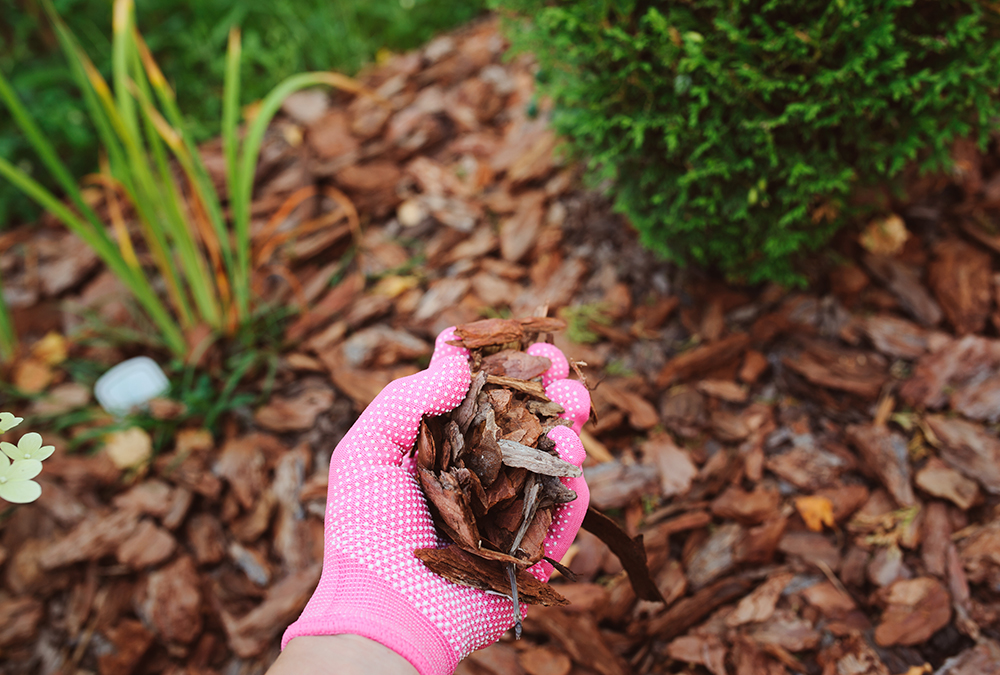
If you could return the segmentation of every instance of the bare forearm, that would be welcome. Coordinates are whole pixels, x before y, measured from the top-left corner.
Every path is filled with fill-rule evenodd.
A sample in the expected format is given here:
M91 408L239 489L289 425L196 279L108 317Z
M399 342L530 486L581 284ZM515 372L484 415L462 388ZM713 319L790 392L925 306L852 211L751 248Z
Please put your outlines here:
M331 636L305 636L292 639L266 675L319 675L327 673L335 673L339 675L417 675L416 669L400 655L379 643L356 635L335 635Z

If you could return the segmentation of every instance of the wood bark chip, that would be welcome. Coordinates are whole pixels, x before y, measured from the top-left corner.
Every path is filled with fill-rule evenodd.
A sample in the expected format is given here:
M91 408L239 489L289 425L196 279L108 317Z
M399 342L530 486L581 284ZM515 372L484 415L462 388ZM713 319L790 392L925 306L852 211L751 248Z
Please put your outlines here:
M647 635L654 636L660 640L669 640L677 636L690 626L694 625L719 607L745 595L753 587L753 581L748 577L734 576L716 582L677 602L666 612L652 619L644 625L635 629Z
M651 578L646 563L646 556L642 541L642 535L631 538L608 517L593 508L589 508L585 517L583 527L600 538L615 553L628 573L633 589L639 598L659 602L665 602L655 583Z
M870 425L850 425L846 431L847 437L858 450L872 471L881 481L900 507L906 508L914 505L916 500L911 483L911 471L907 451L906 440L902 435L892 432L885 427Z
M883 256L865 255L864 262L869 270L899 301L902 307L924 326L934 326L942 320L942 310L921 283L918 272L912 267L896 259Z
M512 390L535 397L537 399L545 402L549 401L540 382L526 381L504 376L487 375L486 382L489 384L506 387Z
M551 363L547 358L532 355L514 350L505 350L483 358L481 364L481 369L489 375L509 377L520 380L530 380L541 375L549 369Z
M928 331L909 321L892 315L877 315L866 318L862 323L863 329L878 351L891 357L897 357L909 359L915 359L924 355L928 349Z
M426 496L436 508L438 517L437 524L452 541L464 548L475 550L479 548L480 537L468 498L454 475L447 471L436 475L431 471L420 466L417 470L421 485Z
M928 280L939 302L943 313L958 335L981 332L985 326L990 313L992 302L990 295L991 257L988 252L973 247L958 238L938 242L934 247L935 258L929 265Z
M817 341L807 341L804 350L796 355L783 357L782 363L801 375L812 384L856 395L863 398L874 399L878 397L887 378L886 368L882 358L876 354L853 350L844 349L834 345Z
M488 319L458 326L455 331L459 338L451 343L471 349L503 345L520 342L526 344L531 344L539 334L559 332L565 328L565 322L559 319L543 317L528 317L514 320L504 319Z
M951 617L951 600L947 590L939 581L931 577L921 577L914 579L906 579L897 581L884 592L885 601L887 606L874 635L877 644L884 647L899 644L907 645L920 644L949 622Z
M511 440L502 439L498 442L501 448L503 465L524 468L534 473L552 476L567 477L578 477L582 475L582 469L541 450L529 447Z
M421 421L418 433L417 444L416 448L418 466L422 467L427 466L434 466L436 459L436 451L433 438L425 422Z
M505 564L497 561L487 561L455 546L449 546L442 549L416 549L413 554L433 571L458 584L495 592L510 596L511 588ZM518 592L520 600L528 604L555 605L565 605L569 602L550 586L539 581L523 570L517 570L516 575Z
M750 341L748 336L742 333L738 333L714 343L695 348L676 357L666 364L659 374L657 382L658 386L667 386L674 383L708 371L740 356L747 347Z
M558 592L524 571L544 557L544 540L553 521L553 508L577 498L558 478L583 476L582 469L559 458L546 431L569 422L558 418L564 409L546 396L540 377L551 365L549 359L522 351L540 335L565 328L561 320L535 317L517 320L489 319L457 327L455 344L469 348L473 378L466 399L448 415L423 419L415 446L418 477L438 528L454 544L442 549L418 549L414 553L428 568L455 583L509 595L514 603L515 634L520 636L520 603L554 605L568 603ZM590 509L583 526L593 531L621 558L640 598L663 601L647 569L641 538L631 539L610 519Z
M976 481L990 494L1000 494L1000 442L994 434L990 434L980 425L976 425L964 420L937 415L931 415L926 418L928 426L941 443L941 457L946 463L959 471L969 478Z

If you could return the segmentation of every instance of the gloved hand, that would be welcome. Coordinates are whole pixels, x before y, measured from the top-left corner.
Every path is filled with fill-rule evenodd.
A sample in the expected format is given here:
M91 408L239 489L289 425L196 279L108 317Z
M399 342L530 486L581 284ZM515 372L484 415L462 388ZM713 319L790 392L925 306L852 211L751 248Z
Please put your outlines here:
M461 658L496 641L513 623L512 600L453 583L428 570L412 553L417 548L443 547L447 542L438 536L415 472L415 458L409 458L422 415L438 415L454 409L465 397L471 381L467 350L446 344L455 337L453 328L439 334L428 370L391 382L373 401L337 447L331 461L326 512L324 565L319 585L298 620L283 633L282 649L296 636L354 634L377 641L404 657L423 675L451 674ZM580 466L586 454L577 435L590 414L590 395L581 383L566 379L570 370L565 356L552 345L535 344L527 352L549 358L553 364L543 377L546 394L565 409L563 416L573 422L573 429L558 427L549 432L560 458ZM560 479L579 496L574 502L556 507L552 525L544 545L546 556L560 561L580 528L590 499L584 477ZM548 581L553 566L542 561L528 569L537 579Z

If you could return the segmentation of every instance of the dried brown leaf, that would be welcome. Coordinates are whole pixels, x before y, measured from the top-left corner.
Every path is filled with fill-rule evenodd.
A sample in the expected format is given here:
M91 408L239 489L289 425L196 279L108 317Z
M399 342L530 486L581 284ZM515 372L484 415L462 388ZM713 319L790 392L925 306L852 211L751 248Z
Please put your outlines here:
M833 504L826 496L796 496L795 505L807 528L815 532L821 532L824 526L835 527Z
M902 218L894 213L889 216L872 220L859 237L860 244L870 253L877 255L894 255L900 251L910 235Z

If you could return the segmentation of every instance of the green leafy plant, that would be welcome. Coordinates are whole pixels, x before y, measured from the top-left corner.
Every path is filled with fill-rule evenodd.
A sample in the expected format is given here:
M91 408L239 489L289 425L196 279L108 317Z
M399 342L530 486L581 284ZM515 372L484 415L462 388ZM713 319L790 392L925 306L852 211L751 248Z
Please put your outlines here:
M509 31L517 48L533 51L540 62L539 87L555 100L554 125L578 154L587 158L594 177L613 179L616 208L628 215L647 246L675 261L714 265L731 277L750 282L801 280L793 267L797 254L821 247L852 215L851 192L889 183L913 162L924 171L947 167L952 140L972 136L984 147L1000 110L1000 9L980 0L806 0L792 4L762 0L647 1L629 0L492 0L493 5L510 11Z
M42 438L37 432L29 432L21 437L16 445L8 442L0 442L0 494L0 498L12 503L24 504L34 501L41 495L41 486L34 479L42 471L42 462L53 454L54 446L42 444ZM24 420L8 412L0 412L0 433L5 433Z
M176 438L177 431L184 428L204 428L218 434L220 417L241 409L248 411L265 401L270 392L268 386L254 390L239 386L246 381L253 368L260 366L262 361L256 353L245 352L225 358L224 365L233 369L228 377L220 378L202 370L191 368L179 372L167 371L171 381L171 387L161 398L171 401L178 406L168 417L156 416L148 410L136 410L111 425L103 425L75 436L71 447L76 448L101 442L108 432L135 427L145 430L150 436L154 455L169 448ZM265 365L272 366L277 364L269 361ZM273 377L273 368L267 375Z
M567 338L571 341L578 344L591 344L599 341L601 336L594 330L593 325L610 326L612 321L608 314L608 309L605 303L599 302L598 303L582 304L565 307L560 312L561 317L567 322Z
M91 181L104 190L114 238L83 196L72 175L4 75L0 73L0 99L70 200L69 207L21 168L0 156L0 175L52 213L81 238L126 285L161 334L165 346L178 358L188 354L185 333L203 324L218 334L233 334L252 317L250 207L254 173L264 133L286 96L302 88L323 85L359 92L361 88L354 80L333 72L295 74L277 85L260 103L241 140L238 135L241 43L239 30L229 32L222 111L222 134L231 218L225 218L222 198L217 194L169 85L135 26L132 0L114 0L111 88L48 1L42 0L84 99L90 117L101 139L102 168ZM165 298L158 293L134 248L125 215L125 207L132 208L147 251L165 285ZM173 171L173 163L180 167L180 176Z

